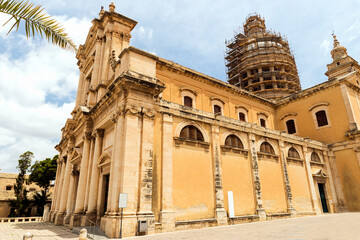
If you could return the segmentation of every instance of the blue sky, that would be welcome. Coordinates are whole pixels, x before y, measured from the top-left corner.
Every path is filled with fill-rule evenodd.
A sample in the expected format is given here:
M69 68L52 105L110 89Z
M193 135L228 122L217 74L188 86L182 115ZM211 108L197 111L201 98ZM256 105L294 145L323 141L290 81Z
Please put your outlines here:
M141 1L137 0L129 1L114 1L118 12L139 22L132 34L131 45L219 79L226 81L224 61L225 39L231 39L250 13L258 13L265 18L267 28L272 29L286 36L294 53L303 89L327 80L325 73L327 64L331 62L330 51L332 47L332 28L341 44L348 49L348 54L355 59L360 59L360 0L326 1L277 1L243 1L239 0L207 1L202 0L194 1L185 0L179 1ZM34 152L36 160L41 160L56 154L54 147L60 139L61 129L73 108L79 72L76 63L75 54L60 49L39 38L27 40L21 32L6 36L7 27L0 27L0 164L1 172L16 172L17 159L22 153L29 150ZM101 6L108 10L109 1L62 0L32 1L42 5L48 13L60 21L77 45L84 43L92 19L98 16ZM0 15L0 26L7 20L7 16Z

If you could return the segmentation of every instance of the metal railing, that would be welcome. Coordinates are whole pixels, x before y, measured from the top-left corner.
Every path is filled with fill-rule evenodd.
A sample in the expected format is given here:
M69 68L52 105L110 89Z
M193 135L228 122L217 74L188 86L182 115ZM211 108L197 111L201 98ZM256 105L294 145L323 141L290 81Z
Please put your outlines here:
M89 226L89 230L87 234L89 238L94 239L95 239L95 233L96 223L90 220L91 219L86 219L85 225L87 226ZM90 224L88 225L86 224L87 221Z

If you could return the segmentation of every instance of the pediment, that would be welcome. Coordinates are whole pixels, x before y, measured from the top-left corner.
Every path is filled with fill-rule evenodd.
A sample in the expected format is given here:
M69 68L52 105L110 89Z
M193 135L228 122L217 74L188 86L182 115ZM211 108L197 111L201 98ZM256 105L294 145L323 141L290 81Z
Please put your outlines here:
M79 148L74 148L74 149L70 157L69 161L73 164L74 164L81 161L82 156L81 152Z
M325 173L324 169L321 168L321 169L314 170L312 173L313 177L327 178L329 176Z

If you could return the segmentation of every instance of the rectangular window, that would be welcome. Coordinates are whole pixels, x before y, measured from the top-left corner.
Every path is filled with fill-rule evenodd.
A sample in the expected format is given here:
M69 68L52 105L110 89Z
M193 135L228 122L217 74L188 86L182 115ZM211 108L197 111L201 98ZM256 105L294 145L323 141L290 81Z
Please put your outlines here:
M286 123L287 128L287 132L290 134L296 133L295 123L294 120L288 120Z
M322 111L315 112L317 113L315 114L317 119L318 127L329 125L328 124L326 113L324 110L320 110Z

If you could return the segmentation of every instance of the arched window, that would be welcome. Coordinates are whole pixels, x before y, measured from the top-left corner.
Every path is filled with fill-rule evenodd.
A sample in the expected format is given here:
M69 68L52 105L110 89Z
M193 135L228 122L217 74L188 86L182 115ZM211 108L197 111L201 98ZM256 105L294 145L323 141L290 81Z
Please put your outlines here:
M188 96L184 96L184 106L191 107L192 109L193 105L193 99L192 98Z
M297 150L293 147L291 147L288 151L288 157L293 158L300 159L300 156Z
M327 119L326 112L324 110L320 110L322 111L319 111L315 113L317 122L318 123L318 127L324 126L328 125L328 121Z
M221 106L217 105L214 105L214 113L217 114L221 115Z
M260 126L266 128L266 123L265 119L261 118L260 119Z
M180 134L180 138L182 138L192 140L204 142L204 138L202 134L199 129L194 126L190 125L188 125L181 130Z
M312 152L311 157L311 161L313 162L317 162L321 163L321 160L318 154L314 152Z
M297 133L296 132L295 122L292 118L291 120L286 121L287 131L289 134Z
M239 120L242 121L246 121L246 117L244 113L243 112L239 112Z
M272 154L275 154L273 147L267 142L263 142L260 146L260 152Z
M225 141L225 145L228 146L238 148L242 148L242 149L244 148L242 143L241 141L236 135L232 134L227 137Z

